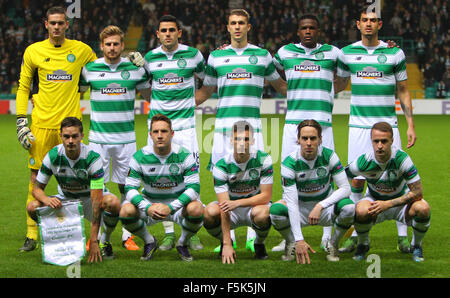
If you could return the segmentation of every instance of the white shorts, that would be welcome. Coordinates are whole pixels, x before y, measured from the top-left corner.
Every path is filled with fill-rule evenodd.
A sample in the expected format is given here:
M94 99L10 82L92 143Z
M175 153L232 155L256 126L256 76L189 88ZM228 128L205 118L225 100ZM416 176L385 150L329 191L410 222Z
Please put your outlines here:
M92 202L91 198L87 198L75 199L71 198L69 199L60 194L56 194L58 195L54 195L51 197L55 197L62 201L67 202L81 202L83 210L83 214L84 218L85 218L91 222L92 222L92 217L93 211L92 206ZM112 194L107 190L103 192L103 196L110 194Z
M317 201L311 201L307 202L299 201L300 221L300 223L302 227L307 226L309 226L308 219L310 213L314 207L317 203ZM335 205L334 204L324 209L322 209L321 215L319 219L319 221L317 225L324 226L332 226L334 222L334 219L338 216L334 212Z
M233 146L231 137L232 131L225 133L215 132L213 142L211 154L211 162L213 166L216 163L221 159L227 155L233 153ZM254 139L255 141L253 145L250 149L250 152L257 152L257 150L265 151L264 148L264 143L263 136L261 132L254 132Z
M390 208L383 212L378 215L376 219L375 224L380 223L387 220L394 220L398 222L400 222L404 224L411 225L411 221L406 222L406 212L408 205L406 204ZM369 201L372 202L376 200L373 198L368 194L366 194L361 200Z
M230 212L230 229L235 229L242 226L252 227L251 212L253 208L254 207L238 207L236 208ZM211 203L213 203L218 204L218 200ZM267 206L270 207L272 203L268 203Z
M284 124L282 143L281 162L291 153L300 149L299 148L297 133L298 124ZM333 131L331 126L322 126L322 146L334 150L335 146L334 147L334 142Z
M104 169L105 173L104 179L105 183L110 181L110 167L111 169L111 181L118 184L124 184L129 170L129 163L133 154L136 152L136 143L118 144L100 144L91 142L89 145L92 148L97 152L101 154Z
M371 129L363 128L349 127L348 152L348 156L347 163L350 164L354 160L364 153L372 151L373 149L371 141ZM398 148L401 148L401 140L399 130L398 128L393 128L393 137L394 135L393 145Z
M173 142L187 149L191 152L192 152L194 159L196 162L198 166L199 164L199 149L197 136L196 129L194 128L190 128L188 129L174 131L174 136L172 140L172 142ZM150 134L148 134L147 143L149 146L153 146L153 142L150 136ZM150 121L148 121L148 127L150 131Z

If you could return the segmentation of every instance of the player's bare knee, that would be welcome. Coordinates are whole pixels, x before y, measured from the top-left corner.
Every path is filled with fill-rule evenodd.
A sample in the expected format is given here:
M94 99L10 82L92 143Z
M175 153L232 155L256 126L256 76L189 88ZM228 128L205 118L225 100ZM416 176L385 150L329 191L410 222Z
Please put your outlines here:
M40 201L34 200L28 203L26 208L27 210L27 212L32 219L36 221L37 219L36 209L40 207L41 205Z
M198 201L194 201L188 204L186 209L189 216L195 217L199 217L203 215L203 208L204 210L202 203Z
M134 217L136 214L136 208L133 204L129 203L124 203L126 204L123 204L120 210L119 216L122 217Z
M370 203L369 201L359 201L355 208L355 215L356 221L360 222L364 222L369 220L370 218L369 214L368 214Z
M267 223L268 222L270 213L269 212L270 209L268 205L259 205L252 208L252 210L251 217L254 223L258 225L263 225Z
M412 206L412 207L414 211L414 216L416 216L424 218L429 217L430 213L430 207L428 203L424 200L422 198L422 200L414 202Z
M351 186L355 188L363 188L364 186L365 180L361 179L352 179L351 182Z
M103 205L105 210L111 213L115 214L119 213L119 212L121 208L120 204L120 200L114 195L110 194L103 196Z
M204 210L204 223L205 227L213 225L220 219L220 210L218 204L214 203L209 203Z

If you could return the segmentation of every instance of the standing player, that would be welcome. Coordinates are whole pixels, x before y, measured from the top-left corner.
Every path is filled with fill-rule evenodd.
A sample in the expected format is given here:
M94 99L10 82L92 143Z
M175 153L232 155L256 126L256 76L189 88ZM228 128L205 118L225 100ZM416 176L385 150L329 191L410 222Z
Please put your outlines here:
M364 198L356 204L355 228L358 236L358 243L354 258L356 260L363 260L369 249L369 232L373 225L388 220L395 220L413 227L413 234L411 246L414 261L419 262L423 261L422 241L430 225L430 207L424 199L421 181L417 170L408 154L393 145L394 141L394 134L391 125L386 122L378 122L371 128L371 139L372 149L356 158L346 169L349 178L361 176L367 179L367 189Z
M40 166L46 153L56 145L61 143L58 129L62 119L68 116L73 116L81 119L78 86L81 70L84 65L96 59L96 55L89 46L79 41L66 39L65 33L69 25L64 7L51 7L46 14L45 26L48 31L49 38L43 41L32 44L24 52L16 101L17 109L17 135L19 141L28 152L28 167L31 171L28 191L27 204L33 200L32 192ZM31 251L36 248L38 235L36 223L27 215L27 233L25 243L18 251ZM28 102L33 76L37 72L39 93L33 95L34 106L31 117L31 126L28 128L27 112Z
M299 20L298 33L301 42L297 44L291 43L280 48L274 58L275 66L285 73L287 84L287 112L283 134L281 158L282 162L291 152L298 150L297 128L299 123L306 119L314 119L322 126L322 138L324 147L334 150L334 143L332 127L332 113L334 98L334 90L333 85L334 75L340 50L332 45L318 43L320 31L320 23L315 15L303 15ZM332 226L323 228L321 248L326 250L331 234ZM284 250L284 241L274 248L273 251Z
M203 205L199 199L200 185L198 166L190 151L172 142L174 134L170 120L166 115L158 114L152 117L150 125L150 135L152 139L152 145L147 145L134 154L130 163L130 171L127 178L125 188L128 201L123 205L119 214L126 229L144 240L145 244L142 260L150 260L157 247L157 241L148 231L146 225L152 225L164 221L173 221L181 226L182 232L176 247L181 259L188 262L193 260L188 248L189 239L198 232L203 223ZM138 192L142 182L143 187L142 194Z
M248 121L255 129L255 144L254 149L264 151L264 145L260 112L261 101L265 79L281 94L286 94L286 82L281 78L276 70L270 53L266 50L248 43L248 33L251 28L249 13L242 9L233 9L228 16L227 30L230 34L231 44L220 50L216 50L211 53L208 59L205 79L202 88L197 91L195 95L197 105L201 104L208 99L217 88L219 101L216 115L215 128L211 158L209 167L213 166L226 155L233 153L233 148L229 141L231 137L231 130L233 123L242 120ZM254 231L250 230L247 234L247 247L252 248L251 244L254 239Z
M328 248L329 254L326 259L334 262L339 261L338 252L338 243L353 222L355 205L348 197L350 193L350 186L343 167L336 153L332 150L322 146L321 126L316 120L304 120L298 126L298 141L300 145L282 161L281 172L284 198L271 206L270 211L271 220L274 227L286 240L285 254L282 256L282 260L287 261L293 260L295 255L298 263L310 263L308 251L315 252L303 238L302 227L310 225L322 225L329 226L333 224L335 229ZM337 184L337 191L333 189L332 180Z
M233 125L231 142L233 146L233 153L225 155L222 159L217 162L213 168L214 186L218 201L209 204L205 210L204 226L210 234L221 241L221 255L223 263L234 263L236 256L231 239L230 230L242 226L251 226L256 232L256 238L254 242L255 258L260 259L267 259L268 257L264 244L266 238L270 230L269 205L272 196L273 172L272 160L269 154L259 150L251 154L250 148L254 143L254 133L252 125L245 121L238 121Z
M93 262L102 261L102 256L106 259L114 258L112 247L110 243L110 237L119 219L120 201L115 195L104 192L104 171L100 154L88 146L80 143L84 136L82 123L77 117L67 117L61 123L60 136L63 143L52 148L45 156L37 176L32 195L36 200L30 201L27 207L28 215L37 222L37 207L48 206L52 208L60 208L63 200L80 200L83 207L83 212L87 219L92 223L90 239L91 244L88 261ZM58 196L47 196L44 191L52 175L54 175L58 184ZM101 254L97 240L102 216L104 229L100 240Z
M342 53L338 60L338 67L336 85L337 93L345 88L351 76L351 88L352 92L349 125L348 158L350 164L357 157L371 148L370 139L370 130L373 124L380 121L386 121L393 127L395 147L401 148L401 142L395 108L395 99L397 94L400 101L408 127L407 131L408 143L407 148L412 147L416 140L412 110L412 105L407 83L406 59L403 51L396 47L388 48L388 44L378 39L378 33L383 24L381 20L376 13L363 8L356 23L361 33L362 40L343 48ZM407 235L407 226L398 221L398 249L403 252L409 252L410 246ZM354 177L351 184L352 188L351 198L356 203L362 196L365 180L361 177ZM356 244L356 233L345 242L341 251L352 251Z
M128 173L130 157L136 152L136 140L134 124L134 106L137 89L149 96L150 85L148 81L148 77L144 68L135 66L126 58L121 57L124 47L124 34L119 27L110 25L100 33L100 48L105 56L85 65L83 69L80 85L91 86L91 110L89 140L91 147L96 151L101 153L103 163L105 171L105 183L110 180L110 165L111 167L111 181L118 184L122 202L125 198L124 185ZM122 245L129 250L138 250L139 248L134 242L129 232L122 228Z
M195 48L179 43L182 31L177 19L170 15L165 15L159 19L158 29L156 33L161 45L146 54L144 67L151 78L151 86L152 90L148 126L150 132L150 121L153 116L159 114L166 115L172 122L174 133L174 142L192 152L197 165L199 165L199 150L195 125L195 76L204 79L205 61L200 51ZM172 222L163 222L166 235L160 246L160 250L171 250L175 244L174 226ZM190 243L190 247L196 251L203 248L199 238L195 234ZM152 145L152 140L149 134L148 139L148 145Z

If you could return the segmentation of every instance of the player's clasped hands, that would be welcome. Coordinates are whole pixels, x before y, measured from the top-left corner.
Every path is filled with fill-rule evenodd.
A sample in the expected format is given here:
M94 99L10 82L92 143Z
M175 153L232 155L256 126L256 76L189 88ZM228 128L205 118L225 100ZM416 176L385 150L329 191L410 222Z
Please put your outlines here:
M390 208L390 207L386 201L382 201L376 200L378 201L371 202L371 206L368 209L368 214L374 216L376 216L382 212Z
M306 241L302 240L296 242L296 247L295 252L296 256L296 260L298 264L306 264L304 263L310 264L310 260L308 252L308 249L311 253L315 253L315 252Z

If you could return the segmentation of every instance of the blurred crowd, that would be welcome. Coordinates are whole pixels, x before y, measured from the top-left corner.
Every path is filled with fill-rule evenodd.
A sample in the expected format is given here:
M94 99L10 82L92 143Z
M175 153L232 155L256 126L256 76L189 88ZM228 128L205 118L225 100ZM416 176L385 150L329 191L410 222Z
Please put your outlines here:
M73 19L67 37L87 42L98 52L98 35L102 28L110 24L119 25L125 32L131 20L136 25L143 27L142 41L138 50L143 53L158 46L156 35L158 20L162 15L169 14L175 15L181 22L183 30L181 42L198 48L206 59L211 51L224 44L229 43L229 36L226 30L226 16L230 6L234 3L250 12L252 29L249 36L249 42L267 49L273 54L284 44L298 42L297 31L298 18L305 13L317 15L321 22L321 42L335 45L340 48L360 38L355 22L361 7L367 1L357 0L261 0L257 1L249 0L148 0L144 1L132 0L81 0L81 17ZM424 88L440 86L441 93L446 94L450 88L450 59L449 46L450 30L448 24L448 0L398 0L384 2L382 16L384 23L379 36L401 38L413 45L405 51L410 61L416 61L424 75ZM27 45L46 38L46 31L43 25L43 17L47 8L53 5L68 5L65 0L57 1L26 0L21 1L0 0L0 93L14 92L17 85L23 52ZM273 91L268 87L264 96L274 96Z

